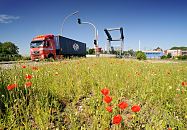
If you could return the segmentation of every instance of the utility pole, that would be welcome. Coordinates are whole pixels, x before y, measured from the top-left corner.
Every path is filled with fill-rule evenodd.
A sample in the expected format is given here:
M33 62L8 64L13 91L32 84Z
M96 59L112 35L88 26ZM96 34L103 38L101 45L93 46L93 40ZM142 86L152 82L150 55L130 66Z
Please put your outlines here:
M140 48L140 44L141 44L139 39L139 52L141 49Z

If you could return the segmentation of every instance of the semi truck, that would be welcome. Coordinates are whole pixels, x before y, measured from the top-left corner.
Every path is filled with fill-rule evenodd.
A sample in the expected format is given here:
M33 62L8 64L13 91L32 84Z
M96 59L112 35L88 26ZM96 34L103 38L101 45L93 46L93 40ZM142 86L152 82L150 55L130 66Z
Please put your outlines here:
M74 56L85 57L86 55L86 43L84 43L71 39L61 36L55 36L51 34L47 34L49 35L40 35L33 38L30 44L30 52L31 60L40 60L49 58L52 59L57 59L63 57L69 57Z

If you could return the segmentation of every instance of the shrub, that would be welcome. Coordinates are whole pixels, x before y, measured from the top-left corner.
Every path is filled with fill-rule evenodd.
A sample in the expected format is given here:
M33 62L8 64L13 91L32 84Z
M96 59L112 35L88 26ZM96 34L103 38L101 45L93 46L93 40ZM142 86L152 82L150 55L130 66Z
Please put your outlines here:
M172 57L171 53L168 53L167 56L167 58L172 58Z
M23 55L22 60L31 60L30 56L24 56Z
M187 60L187 55L183 55L185 56L182 56L182 60Z
M137 51L136 54L136 58L140 60L146 60L146 56L144 52L140 51Z
M93 48L88 50L88 54L95 54L95 49Z
M17 61L22 59L22 56L18 54L0 54L0 61Z
M163 55L162 57L161 55L161 59L167 59L167 56Z
M183 55L185 56L179 56L177 57L179 61L180 60L187 60L187 55Z

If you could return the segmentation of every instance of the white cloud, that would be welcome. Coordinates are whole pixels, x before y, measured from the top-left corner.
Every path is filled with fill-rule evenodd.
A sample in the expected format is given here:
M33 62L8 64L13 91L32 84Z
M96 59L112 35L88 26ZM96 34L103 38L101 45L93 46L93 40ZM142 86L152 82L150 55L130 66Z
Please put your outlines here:
M16 20L20 18L19 16L14 16L2 14L0 14L0 23L10 23L14 20Z

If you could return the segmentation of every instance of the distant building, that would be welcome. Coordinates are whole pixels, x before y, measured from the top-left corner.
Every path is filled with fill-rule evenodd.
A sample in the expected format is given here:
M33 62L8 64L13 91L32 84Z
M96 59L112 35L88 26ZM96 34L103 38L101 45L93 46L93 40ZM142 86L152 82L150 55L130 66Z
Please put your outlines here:
M166 55L168 55L170 53L172 57L181 56L182 55L182 51L180 50L166 50Z
M182 56L187 55L187 50L182 50Z
M154 51L151 50L149 51L141 51L144 52L147 58L150 59L159 59L165 54L161 51L156 51L152 50Z
M185 51L179 50L165 50L165 55L168 55L170 53L172 57L181 56L186 54Z
M177 49L179 50L166 50L165 49L164 54L167 55L170 53L172 57L181 56L187 55L187 50L183 50Z

